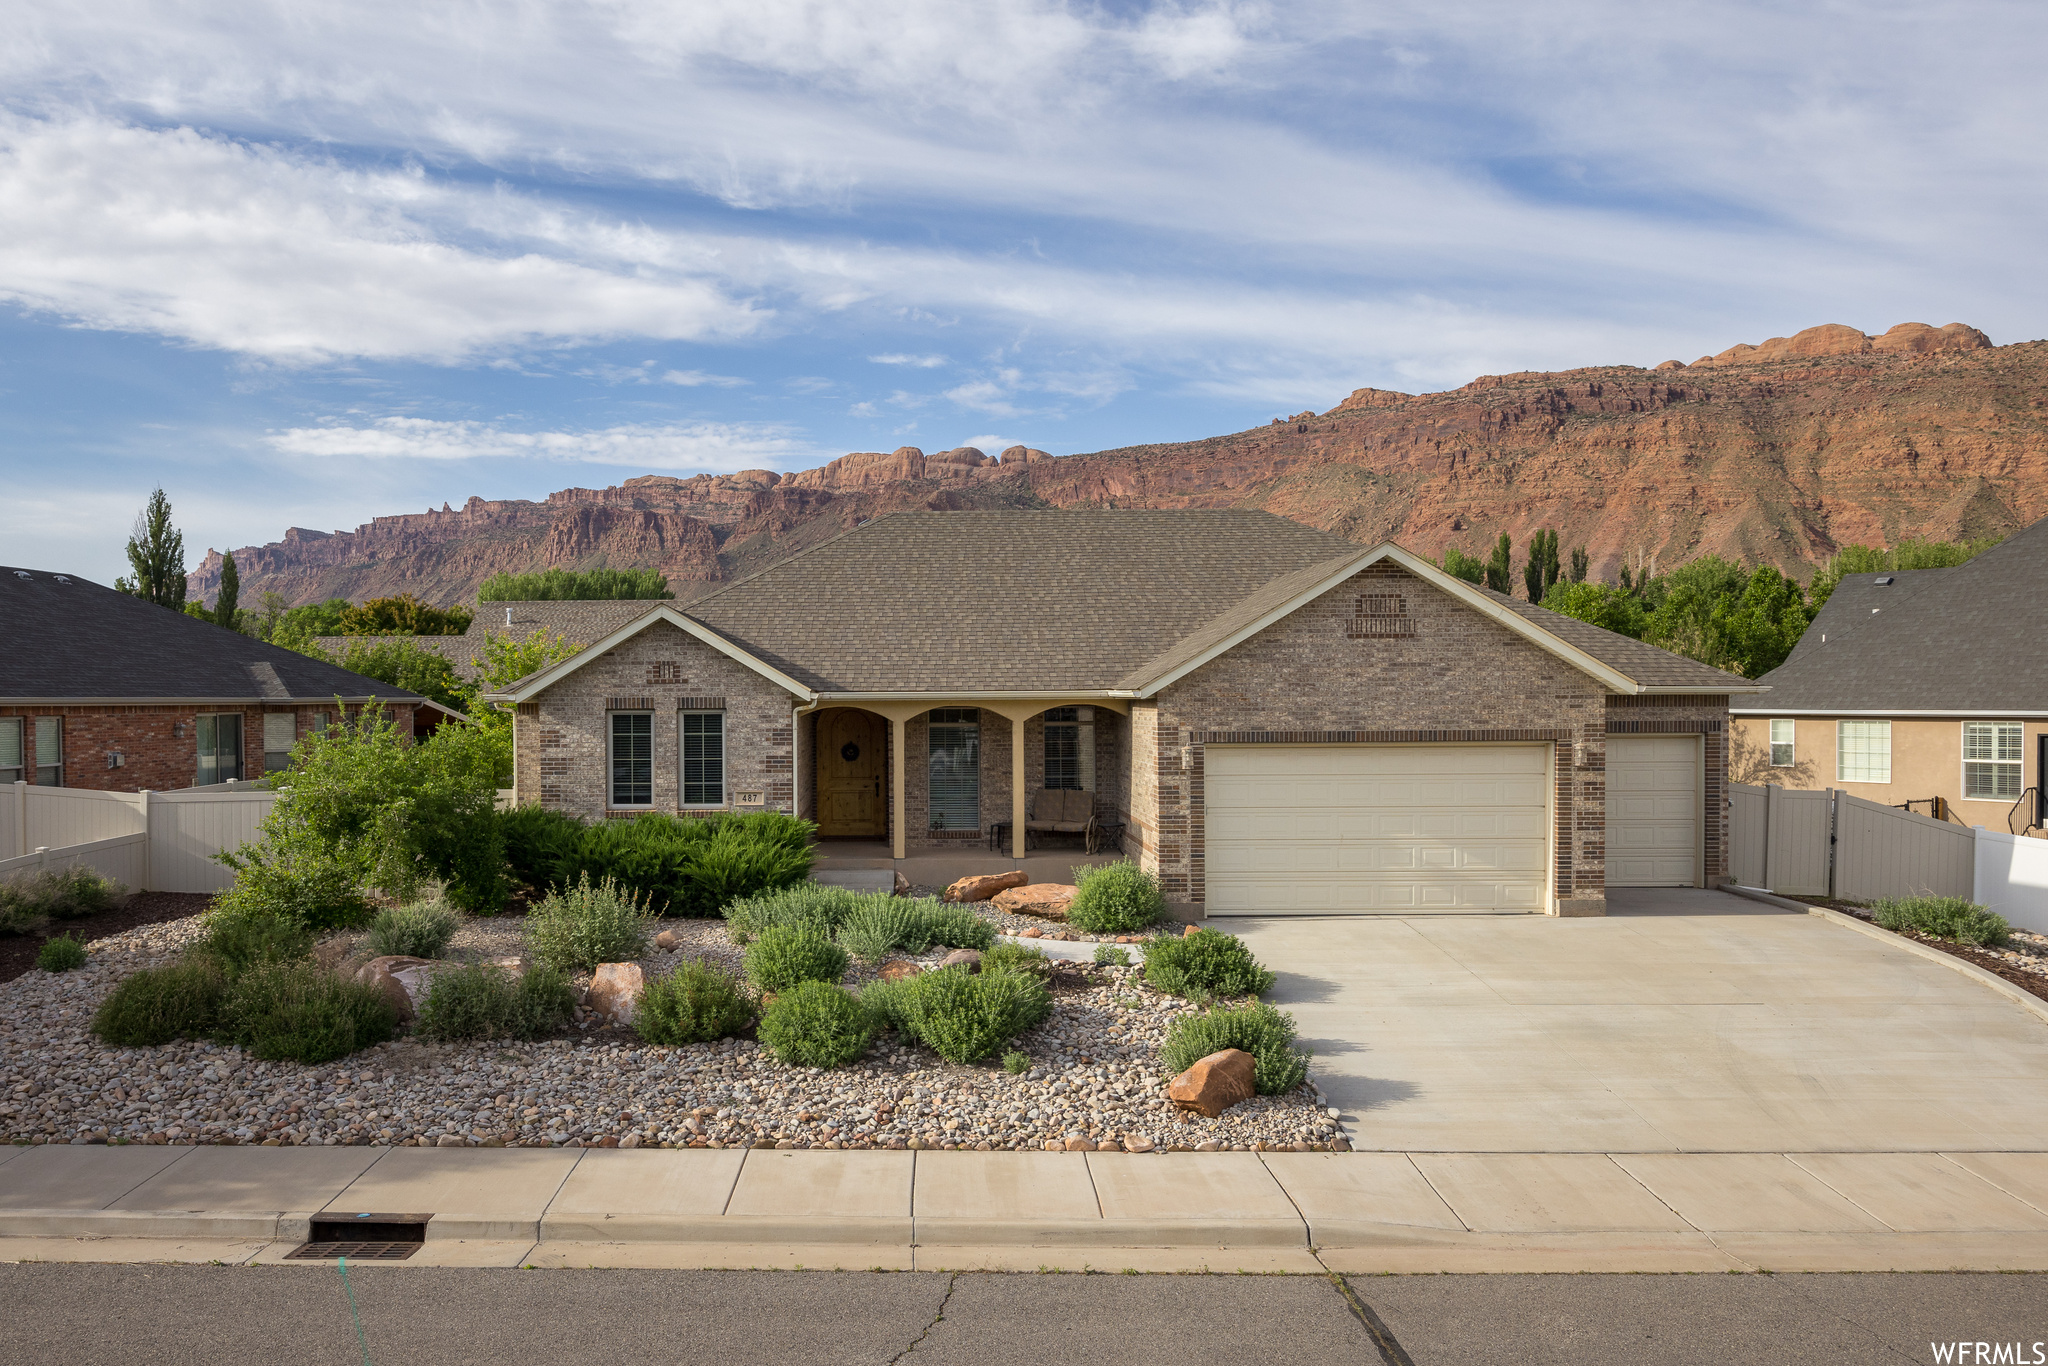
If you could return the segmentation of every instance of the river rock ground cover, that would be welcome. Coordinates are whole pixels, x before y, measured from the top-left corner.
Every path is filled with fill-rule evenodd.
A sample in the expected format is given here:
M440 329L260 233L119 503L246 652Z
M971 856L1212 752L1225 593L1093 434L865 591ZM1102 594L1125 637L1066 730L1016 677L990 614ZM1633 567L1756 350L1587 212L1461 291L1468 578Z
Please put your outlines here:
M921 1046L884 1038L862 1063L831 1071L783 1065L750 1039L661 1048L585 1014L568 1036L532 1043L433 1044L405 1037L322 1066L257 1061L235 1047L190 1041L149 1048L108 1048L87 1031L93 1012L120 977L170 961L200 933L198 917L136 927L92 942L88 966L68 973L30 972L0 987L0 1138L16 1143L208 1143L323 1144L1020 1148L1118 1146L1138 1150L1344 1147L1341 1129L1311 1085L1284 1096L1255 1097L1213 1120L1178 1114L1167 1100L1157 1052L1169 1023L1197 1007L1143 986L1137 969L1063 964L1053 970L1053 1016L1013 1044L1033 1061L1027 1072L947 1064ZM719 920L667 921L678 947L641 960L649 976L670 970L687 954L736 969L740 955ZM452 957L494 957L518 950L521 921L466 919L449 952ZM321 957L345 965L368 957L357 936L335 936ZM935 964L943 948L912 961ZM856 966L847 985L872 975Z

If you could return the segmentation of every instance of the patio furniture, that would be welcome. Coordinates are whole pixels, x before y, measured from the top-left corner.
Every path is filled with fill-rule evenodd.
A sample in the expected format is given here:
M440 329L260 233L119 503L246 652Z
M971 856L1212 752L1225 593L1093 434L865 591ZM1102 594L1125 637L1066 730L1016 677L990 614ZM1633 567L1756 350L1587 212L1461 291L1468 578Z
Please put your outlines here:
M999 852L1006 850L1010 847L1010 837L1013 823L1009 821L991 822L988 827L987 848L992 851Z
M1048 833L1076 834L1082 836L1084 849L1093 845L1092 831L1095 825L1093 793L1076 789L1044 789L1032 795L1031 811L1026 823L1026 850L1034 844L1033 836Z

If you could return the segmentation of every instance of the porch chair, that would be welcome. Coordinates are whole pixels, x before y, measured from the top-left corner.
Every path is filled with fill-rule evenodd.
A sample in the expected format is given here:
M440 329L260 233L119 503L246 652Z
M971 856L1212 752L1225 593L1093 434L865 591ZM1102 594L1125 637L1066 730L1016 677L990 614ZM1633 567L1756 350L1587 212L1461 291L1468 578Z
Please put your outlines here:
M1080 834L1083 838L1084 849L1093 847L1094 797L1090 792L1073 789L1045 789L1032 794L1031 809L1026 822L1026 850L1034 846L1034 835L1047 832Z

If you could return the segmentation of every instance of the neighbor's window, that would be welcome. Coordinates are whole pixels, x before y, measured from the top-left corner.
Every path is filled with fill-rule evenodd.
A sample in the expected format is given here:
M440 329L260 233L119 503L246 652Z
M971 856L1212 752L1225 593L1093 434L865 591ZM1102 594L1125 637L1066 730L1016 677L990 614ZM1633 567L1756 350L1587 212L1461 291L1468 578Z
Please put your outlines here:
M1837 777L1839 781L1885 783L1891 781L1891 722L1887 720L1871 721L1838 721L1838 748Z
M23 777L23 721L19 718L0 718L0 782L12 782L21 781Z
M1044 788L1053 790L1081 788L1080 755L1080 728L1076 706L1048 709L1044 714Z
M35 723L36 768L35 785L57 787L63 786L63 720L58 717L36 717Z
M1795 724L1792 719L1777 718L1770 721L1770 764L1774 767L1792 767L1795 762Z
M242 778L242 717L239 713L238 714L201 715L196 718L198 761L197 786L213 785Z
M634 713L612 713L610 749L611 767L610 805L615 807L652 805L652 713Z
M931 711L929 727L929 769L930 829L972 831L979 830L979 776L978 772L979 718L977 709L948 708Z
M722 806L725 802L724 714L720 712L688 712L680 714L682 806Z
M296 718L294 713L265 713L263 718L264 770L266 774L287 769L290 764L291 752L296 742Z
M2017 723L1966 722L1963 736L1964 798L2018 800L2023 790L2023 726Z

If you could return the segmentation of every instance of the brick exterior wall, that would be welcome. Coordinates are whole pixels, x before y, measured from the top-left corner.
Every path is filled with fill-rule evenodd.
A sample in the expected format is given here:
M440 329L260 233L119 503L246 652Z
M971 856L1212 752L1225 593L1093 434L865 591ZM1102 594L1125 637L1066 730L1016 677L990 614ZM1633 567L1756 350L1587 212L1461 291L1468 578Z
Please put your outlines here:
M261 779L264 771L264 715L282 713L293 714L295 737L302 738L315 728L318 713L335 716L339 709L331 702L324 704L263 704L238 707L161 705L94 705L35 707L0 706L0 717L57 716L63 718L63 786L121 792L181 790L195 785L198 777L197 718L201 715L240 714L243 718L243 780ZM25 776L32 782L37 763L34 722L30 719L23 725ZM404 736L413 734L415 709L406 703L386 708ZM109 753L122 755L121 767L108 767Z
M652 806L622 810L679 811L679 707L690 700L723 699L725 725L727 810L737 792L761 792L767 809L791 811L795 798L790 693L667 622L656 622L520 706L515 721L515 783L519 800L561 809L585 818L603 818L608 812L610 714L614 709L652 712Z
M1409 743L1533 740L1553 743L1557 759L1554 891L1559 899L1594 903L1604 899L1606 691L1602 684L1391 563L1376 564L1167 688L1152 707L1133 711L1132 781L1138 807L1152 809L1152 830L1142 833L1140 861L1158 874L1170 900L1199 905L1205 900L1204 748L1207 743ZM1190 749L1191 766L1182 771L1180 749Z
M1646 694L1631 696L1609 696L1605 702L1607 733L1613 735L1697 734L1703 736L1705 828L1703 832L1703 866L1705 883L1712 888L1728 880L1729 789L1728 775L1730 733L1727 696L1674 696Z

